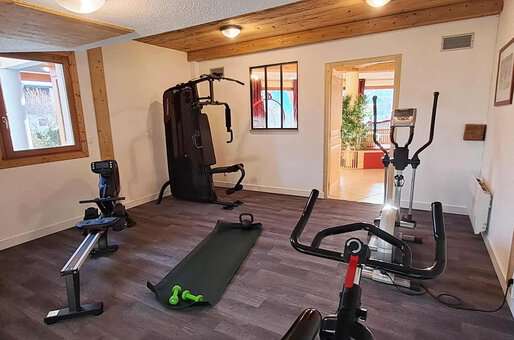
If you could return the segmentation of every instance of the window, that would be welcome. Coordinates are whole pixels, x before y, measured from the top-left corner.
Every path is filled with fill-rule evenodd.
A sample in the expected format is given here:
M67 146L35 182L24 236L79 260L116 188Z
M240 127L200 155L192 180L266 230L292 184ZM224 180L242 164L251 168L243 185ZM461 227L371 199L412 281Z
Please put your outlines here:
M368 135L365 142L365 147L368 149L378 149L373 139L373 97L377 95L377 139L387 150L390 146L390 122L393 108L394 98L394 87L384 86L380 86L378 87L365 87L363 92L366 100L366 106L367 116L369 120L366 122L368 126Z
M288 63L260 66L250 68L251 100L251 119L252 129L298 129L298 65L296 61Z
M73 53L1 53L0 58L0 125L2 162L17 159L32 158L31 164L53 160L47 156L44 160L34 158L43 156L60 155L59 159L63 159L62 154L68 154L69 158L87 157L87 145L84 136L80 97L77 91L77 77Z
M377 121L380 122L389 121L391 118L391 114L393 109L394 93L394 88L365 88L364 93L366 99L367 111L372 114L373 110L373 103L372 98L377 95ZM371 114L370 116L372 120L373 119Z

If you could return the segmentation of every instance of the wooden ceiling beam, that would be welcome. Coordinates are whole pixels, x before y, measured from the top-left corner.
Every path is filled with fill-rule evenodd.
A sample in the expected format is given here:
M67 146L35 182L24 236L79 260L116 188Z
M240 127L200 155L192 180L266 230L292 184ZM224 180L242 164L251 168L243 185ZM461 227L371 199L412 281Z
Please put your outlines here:
M16 0L0 0L0 37L17 40L21 40L70 48L74 48L79 46L134 32L132 29L92 20L62 12L57 11L22 1Z
M201 61L235 56L283 48L303 45L364 35L441 23L487 16L499 14L503 7L503 0L469 0L453 4L418 10L364 20L322 27L270 37L192 51L188 52L188 61Z
M231 43L220 33L219 28L224 25L235 24L242 27L242 32L237 38L238 42L248 41L317 28L321 26L328 26L369 19L379 16L383 16L458 3L467 0L394 0L384 7L378 8L373 8L366 4L365 0L304 0L285 5L199 25L138 39L138 41L187 52L204 48L225 45Z

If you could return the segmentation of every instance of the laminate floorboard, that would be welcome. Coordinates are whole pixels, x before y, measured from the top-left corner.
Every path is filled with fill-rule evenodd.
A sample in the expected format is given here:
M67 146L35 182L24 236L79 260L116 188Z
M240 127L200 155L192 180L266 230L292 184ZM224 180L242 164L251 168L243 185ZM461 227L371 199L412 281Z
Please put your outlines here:
M58 272L83 238L76 230L70 229L23 244L0 252L0 339L124 339L279 339L305 307L315 307L325 314L334 312L337 306L338 294L345 265L297 253L289 244L289 236L307 199L299 197L244 191L235 195L246 203L233 211L222 210L220 206L188 202L166 198L161 206L152 202L129 210L137 225L121 232L110 232L111 241L120 245L120 250L109 258L89 259L81 272L82 302L103 301L106 309L101 316L71 320L48 326L43 323L43 317L49 310L66 305L65 284ZM218 219L236 221L240 212L251 212L264 226L262 235L226 291L222 299L215 307L184 312L169 311L160 305L146 286L146 280L157 282L189 253L213 228ZM438 303L428 296L413 297L402 294L393 287L363 280L363 306L368 309L368 325L379 339L514 339L514 321L507 307L496 313L490 314L452 310ZM454 293L470 304L482 307L495 307L503 295L481 237L473 235L469 219L465 216L445 214L448 245L448 265L446 271L439 279L425 283L435 291ZM372 220L379 213L380 205L332 200L319 200L303 238L309 241L316 232L325 226ZM425 244L412 247L418 265L431 263L434 242L431 238L431 216L429 212L415 211L418 227L413 233L424 238ZM337 237L325 243L327 247L341 248L345 238Z

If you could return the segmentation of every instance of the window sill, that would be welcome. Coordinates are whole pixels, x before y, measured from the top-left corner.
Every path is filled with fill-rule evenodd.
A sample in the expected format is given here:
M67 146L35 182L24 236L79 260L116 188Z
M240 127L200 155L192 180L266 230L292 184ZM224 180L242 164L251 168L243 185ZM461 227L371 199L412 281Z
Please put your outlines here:
M0 159L0 169L3 169L19 167L32 165L48 163L67 160L89 157L89 153L86 146L86 148L78 151L72 151L53 154L47 155L33 156L14 159L10 159L6 160Z

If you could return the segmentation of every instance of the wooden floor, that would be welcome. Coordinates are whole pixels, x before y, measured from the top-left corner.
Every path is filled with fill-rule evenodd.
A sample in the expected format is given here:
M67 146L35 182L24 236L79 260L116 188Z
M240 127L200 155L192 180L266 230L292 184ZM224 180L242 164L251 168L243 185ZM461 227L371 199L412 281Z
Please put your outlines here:
M233 211L222 210L219 206L166 199L160 207L151 203L132 209L131 214L138 224L133 228L112 234L112 240L120 244L120 250L111 257L88 261L82 272L82 297L85 302L99 300L105 303L105 312L100 316L68 321L46 327L42 320L47 311L65 305L65 286L58 272L82 238L76 230L68 230L0 252L0 339L243 339L279 339L305 307L316 307L324 313L334 312L344 265L304 255L294 251L289 244L288 237L305 202L305 198L250 192L237 194L247 204ZM263 234L220 301L214 308L184 312L172 312L160 306L146 287L146 280L157 282L211 231L217 219L235 220L240 212L250 212L265 225ZM514 339L514 321L506 307L498 313L486 314L451 310L426 296L412 297L401 294L392 287L364 280L363 305L368 308L368 324L378 339ZM467 216L446 215L449 260L446 273L436 281L428 283L434 290L452 292L472 304L483 307L496 306L503 296L481 238L473 235ZM377 214L380 207L373 205L320 199L306 231L306 240L323 226L362 221L371 221ZM430 236L430 213L420 212L415 215L420 224L416 234ZM426 238L426 244L414 250L416 256L426 262L430 262L433 243ZM343 240L335 240L328 245L341 245Z

